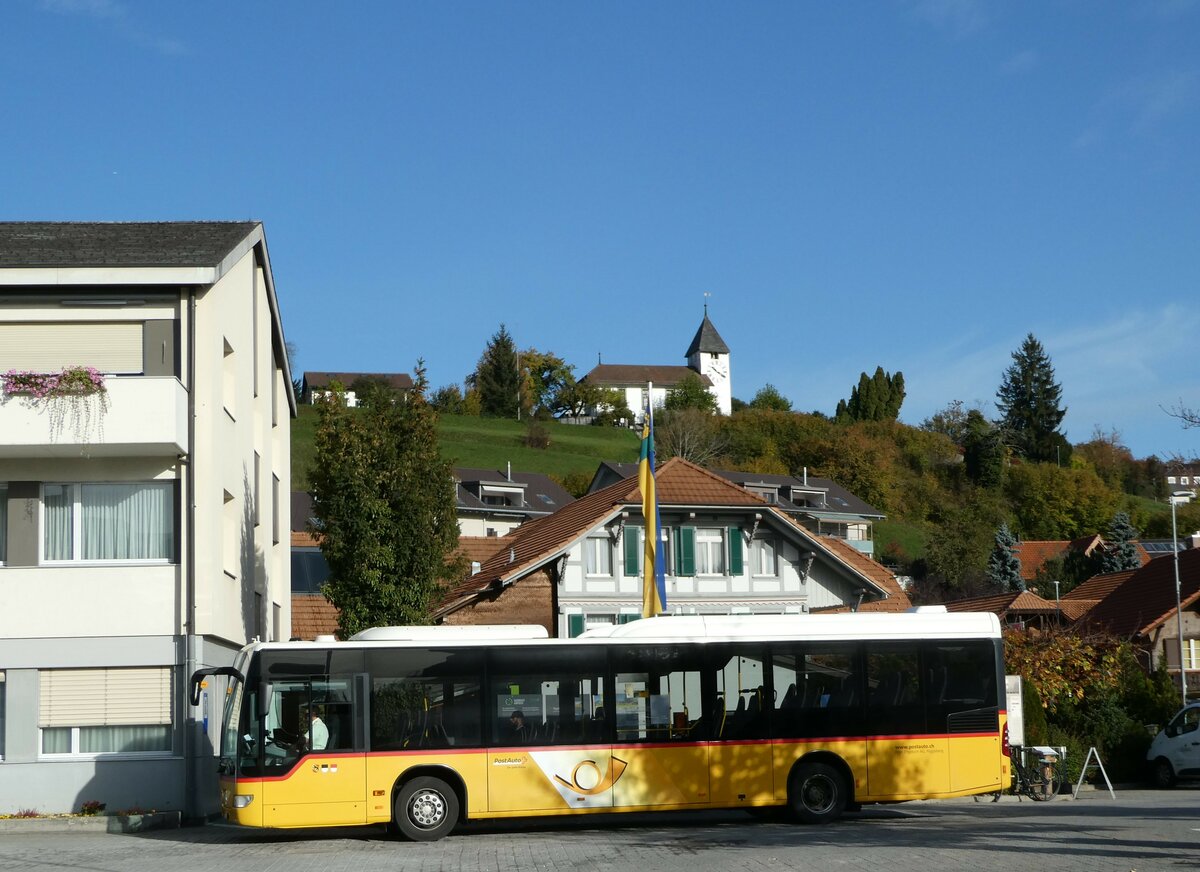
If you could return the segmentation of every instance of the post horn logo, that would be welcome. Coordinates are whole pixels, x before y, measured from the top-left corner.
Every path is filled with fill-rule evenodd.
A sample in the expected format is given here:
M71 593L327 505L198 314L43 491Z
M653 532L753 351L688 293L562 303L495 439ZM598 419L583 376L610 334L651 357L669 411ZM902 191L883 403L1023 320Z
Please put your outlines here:
M613 756L610 760L607 772L602 772L595 760L584 760L577 764L571 772L569 781L558 774L554 776L555 780L564 787L576 793L586 796L596 795L612 788L619 779L629 764L625 761Z

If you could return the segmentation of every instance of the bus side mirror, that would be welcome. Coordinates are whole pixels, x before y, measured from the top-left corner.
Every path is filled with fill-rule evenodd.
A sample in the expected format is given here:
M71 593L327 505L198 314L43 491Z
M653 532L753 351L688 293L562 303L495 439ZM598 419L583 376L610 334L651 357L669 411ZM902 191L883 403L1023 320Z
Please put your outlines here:
M234 667L228 666L224 667L209 667L198 670L192 674L190 682L189 699L191 706L197 706L200 702L200 697L204 679L210 676L219 675L232 677L239 681L244 681L244 676Z

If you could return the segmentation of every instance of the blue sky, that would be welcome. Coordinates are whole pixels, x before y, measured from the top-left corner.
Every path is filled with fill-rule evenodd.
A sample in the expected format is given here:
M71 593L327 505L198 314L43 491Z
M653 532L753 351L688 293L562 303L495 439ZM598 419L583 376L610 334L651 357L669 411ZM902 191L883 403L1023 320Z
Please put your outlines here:
M286 331L301 370L408 371L423 356L434 386L463 380L502 321L521 344L559 353L582 375L597 362L680 364L708 299L711 318L731 348L734 395L745 399L772 382L801 410L832 411L866 370L904 371L909 393L900 417L914 425L955 398L989 410L1011 354L1030 331L1044 343L1065 390L1067 435L1075 442L1114 428L1137 456L1200 455L1200 430L1184 430L1161 407L1200 404L1200 244L1200 0L990 2L986 0L883 0L873 3L138 2L134 0L8 0L0 8L0 86L3 134L0 195L4 220L260 219L265 224Z

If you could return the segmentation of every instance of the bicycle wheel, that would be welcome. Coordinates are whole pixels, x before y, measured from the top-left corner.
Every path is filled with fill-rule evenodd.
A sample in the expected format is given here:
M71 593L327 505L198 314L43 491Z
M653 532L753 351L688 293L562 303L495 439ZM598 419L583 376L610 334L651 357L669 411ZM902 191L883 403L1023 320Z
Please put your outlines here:
M1026 795L1036 801L1049 801L1057 795L1059 785L1053 766L1039 767L1034 768L1028 775Z

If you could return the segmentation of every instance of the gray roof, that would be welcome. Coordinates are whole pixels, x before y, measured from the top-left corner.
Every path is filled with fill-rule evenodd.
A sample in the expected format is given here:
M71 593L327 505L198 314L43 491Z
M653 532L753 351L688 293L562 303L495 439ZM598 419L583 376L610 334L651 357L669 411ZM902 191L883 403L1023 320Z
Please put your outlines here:
M457 481L457 507L460 512L484 512L492 514L510 514L532 518L547 515L574 501L574 497L548 475L539 473L458 467L454 467L454 475ZM523 494L523 506L500 507L484 503L477 494L482 484L521 486Z
M785 511L802 512L812 508L812 514L830 520L835 515L852 515L867 518L886 518L885 514L873 507L830 479L811 476L802 479L794 476L713 469L714 473L742 486L756 484L774 487L778 492L783 488L801 492L821 492L824 497L824 505L807 507L787 499L780 493L778 503Z
M702 322L684 357L689 357L698 351L704 353L714 353L729 354L730 350L709 319L706 311Z
M259 222L190 222L0 222L0 268L27 267L117 268L140 267L212 267L217 265L258 226Z

